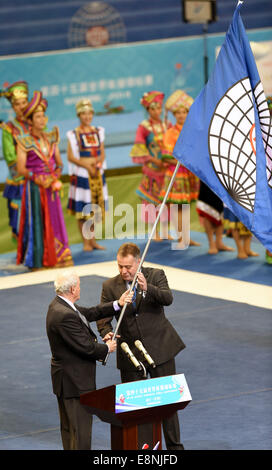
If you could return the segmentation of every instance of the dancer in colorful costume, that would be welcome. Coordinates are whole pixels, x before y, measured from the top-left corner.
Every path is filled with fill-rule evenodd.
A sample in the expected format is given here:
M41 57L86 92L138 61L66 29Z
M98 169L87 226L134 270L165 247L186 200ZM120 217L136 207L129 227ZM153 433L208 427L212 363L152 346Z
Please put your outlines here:
M182 90L176 90L167 100L165 104L165 109L172 112L176 120L175 125L167 130L163 138L163 149L162 158L167 166L165 170L164 182L160 193L159 198L162 202L164 198L173 174L176 167L177 161L172 154L182 128L193 100L187 93ZM179 235L179 241L181 241L182 223L182 204L189 204L193 201L197 200L199 189L199 179L186 168L182 165L180 165L166 202L168 204L178 204L178 221L174 221ZM199 246L200 244L190 239L190 245Z
M200 224L203 225L205 231L207 236L209 247L208 254L212 255L217 254L221 251L234 251L233 248L226 246L223 242L223 231L224 233L223 216L224 208L223 203L219 197L204 183L200 180L200 189L197 203L196 204L196 210L199 216Z
M172 126L170 122L161 121L162 107L164 94L158 91L152 91L144 94L140 102L148 112L148 119L143 120L138 127L136 133L135 142L130 153L133 163L142 165L142 172L143 176L140 184L136 192L142 201L142 220L151 224L155 222L158 210L158 206L161 202L159 197L164 178L164 165L162 159L163 137L167 129ZM161 222L168 233L168 211L164 210L161 216ZM155 205L156 209L151 213L147 210L147 206L151 204ZM160 241L160 236L157 228L155 240Z
M70 184L68 200L68 212L76 217L78 224L78 228L83 240L83 251L90 251L97 249L106 249L96 242L94 234L94 224L91 225L90 232L87 239L83 230L84 223L90 216L91 209L90 205L95 204L98 210L95 214L95 221L104 220L107 204L108 194L104 171L106 167L105 161L104 140L105 133L104 128L91 125L94 113L92 103L87 99L82 99L76 105L76 112L81 124L76 129L68 131L67 135L68 141L68 146L67 153L69 164Z
M0 90L0 96L6 97L9 101L15 113L15 118L9 122L1 124L2 132L2 147L3 155L8 167L8 176L5 185L3 195L7 200L9 220L9 224L11 228L13 238L17 240L18 234L19 215L24 181L22 176L18 175L17 168L17 147L16 136L21 136L29 131L29 126L23 115L23 111L28 103L28 84L24 81L17 81L3 90Z
M29 120L31 128L30 134L17 137L18 147L18 173L25 177L20 220L17 253L17 265L22 263L30 268L36 268L73 265L73 263L63 216L59 192L62 185L60 179L62 168L62 163L58 146L59 137L57 127L50 132L44 132L46 121L45 111L47 107L47 102L39 91L35 91L32 99L24 111L24 118Z

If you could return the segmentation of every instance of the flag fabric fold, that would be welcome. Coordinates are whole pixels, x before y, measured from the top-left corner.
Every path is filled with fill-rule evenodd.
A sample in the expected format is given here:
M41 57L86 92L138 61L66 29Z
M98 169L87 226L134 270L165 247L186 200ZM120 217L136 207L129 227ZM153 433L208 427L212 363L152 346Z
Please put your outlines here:
M209 80L192 105L173 152L174 157L207 184L212 190L239 219L260 241L268 250L272 251L272 121L255 60L240 15L241 2L235 9L233 18Z

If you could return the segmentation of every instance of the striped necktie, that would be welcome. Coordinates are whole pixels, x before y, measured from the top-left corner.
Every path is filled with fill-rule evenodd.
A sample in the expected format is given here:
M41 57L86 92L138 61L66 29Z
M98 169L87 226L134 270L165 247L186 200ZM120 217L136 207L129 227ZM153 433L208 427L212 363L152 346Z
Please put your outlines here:
M76 311L78 314L80 318L83 322L88 328L89 330L90 328L90 327L89 323L84 315L83 315L79 312L80 311L76 309Z
M135 283L133 290L134 294L132 300L132 304L134 309L136 310L136 289L137 287ZM128 281L128 284L129 290L132 284L132 281Z

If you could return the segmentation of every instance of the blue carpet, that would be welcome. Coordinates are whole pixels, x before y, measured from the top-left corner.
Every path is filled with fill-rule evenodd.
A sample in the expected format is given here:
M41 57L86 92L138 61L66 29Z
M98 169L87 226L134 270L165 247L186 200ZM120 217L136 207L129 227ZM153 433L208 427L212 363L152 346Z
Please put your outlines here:
M150 262L197 272L221 276L244 281L262 284L270 286L272 283L272 265L268 265L265 261L265 249L258 241L252 241L252 249L260 255L257 257L251 257L245 260L239 260L236 256L236 252L222 252L212 256L207 254L208 248L207 239L205 234L200 232L191 232L192 239L201 243L201 247L190 247L185 250L171 250L171 241L156 242L152 241L147 252L146 260ZM120 245L127 240L107 239L100 242L106 247L105 251L82 252L82 244L71 245L71 248L75 265L82 265L92 263L97 263L114 260L116 259L116 252ZM24 267L15 265L16 259L15 253L9 253L4 255L0 255L0 277L29 271ZM128 240L136 242L140 246L142 253L146 244L147 240ZM230 246L235 247L234 241L226 237L223 241Z
M167 310L167 315L188 347L176 357L177 372L185 374L192 396L192 402L179 414L182 440L187 450L245 449L271 449L272 400L271 345L272 318L270 310L253 307L248 305L174 291L174 302ZM51 388L50 367L50 352L45 330L45 320L47 307L54 295L53 285L48 283L35 286L20 287L5 291L0 291L1 317L0 342L0 379L1 383L0 406L0 450L24 450L61 449L57 404ZM81 278L81 304L85 305L98 303L103 277L92 276ZM119 374L115 367L115 359L112 354L106 366L97 365L97 388L120 382ZM93 449L110 449L110 427L95 417L93 431ZM151 257L158 257L158 244L152 244ZM95 253L96 258L102 253Z

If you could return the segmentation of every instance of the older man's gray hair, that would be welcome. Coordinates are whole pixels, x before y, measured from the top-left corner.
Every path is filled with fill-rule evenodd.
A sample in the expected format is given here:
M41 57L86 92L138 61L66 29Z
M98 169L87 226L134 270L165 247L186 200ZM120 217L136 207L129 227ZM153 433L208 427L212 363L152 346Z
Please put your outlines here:
M58 275L55 280L54 283L55 290L57 294L64 294L70 292L71 287L76 287L79 278L78 274L74 271L65 271L58 274Z

